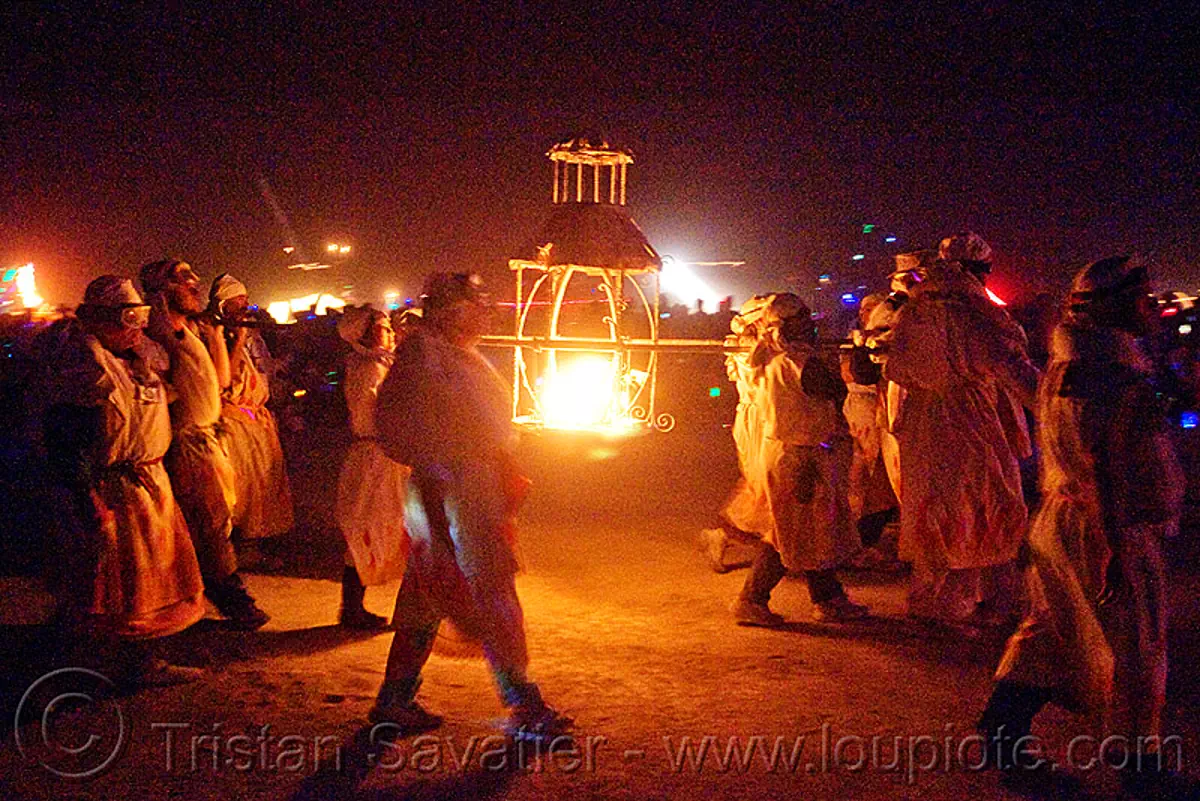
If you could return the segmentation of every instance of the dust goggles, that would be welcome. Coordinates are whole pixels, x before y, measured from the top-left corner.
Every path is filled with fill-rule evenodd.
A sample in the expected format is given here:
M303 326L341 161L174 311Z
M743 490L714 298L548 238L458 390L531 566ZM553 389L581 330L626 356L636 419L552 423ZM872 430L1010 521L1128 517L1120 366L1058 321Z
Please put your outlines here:
M114 322L118 323L123 327L129 329L143 329L147 327L149 322L151 307L147 305L136 305L132 306L125 306L113 309L112 312L115 318Z

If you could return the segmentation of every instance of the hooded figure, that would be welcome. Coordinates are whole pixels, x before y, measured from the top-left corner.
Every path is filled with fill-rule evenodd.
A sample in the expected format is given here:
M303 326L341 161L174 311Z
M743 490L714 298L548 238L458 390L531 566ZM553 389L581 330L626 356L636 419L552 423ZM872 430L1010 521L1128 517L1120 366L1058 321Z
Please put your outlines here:
M749 368L755 372L762 431L757 458L761 461L750 480L764 482L760 489L767 507L767 528L763 535L764 546L760 551L733 610L736 621L743 625L778 626L784 619L768 608L771 593L788 570L805 572L815 620L836 621L864 617L867 608L849 601L834 571L858 550L859 544L851 526L846 483L852 446L840 410L847 393L843 381L816 353L816 332L809 310L795 294L783 293L773 296L762 315L759 337L749 357Z
M233 513L233 526L247 540L278 535L289 530L293 524L292 500L276 420L266 405L270 399L269 379L255 361L266 353L266 346L260 337L243 324L249 306L246 286L226 272L215 279L209 293L209 313L225 322L229 367L228 383L223 383L223 402L219 427L220 437L230 456L236 478L236 502Z
M395 337L388 316L369 307L346 309L337 326L338 335L353 348L346 357L344 389L353 440L339 475L335 518L349 548L343 578L342 607L340 617L342 625L354 628L379 628L387 626L386 619L367 612L363 606L364 587L399 579L403 575L409 544L404 522L404 507L409 469L387 457L377 441L376 406L379 388L394 360Z
M411 547L394 614L396 630L377 702L369 717L374 722L390 721L406 733L437 727L441 721L416 702L423 666L431 654L441 621L450 620L465 636L481 643L503 701L511 709L510 729L516 736L553 737L564 733L572 722L545 703L537 685L528 679L528 657L522 609L516 591L515 516L529 485L515 467L516 432L512 425L509 385L477 350L476 343L487 323L488 304L478 275L435 273L428 278L422 302L423 318L397 350L395 362L379 389L376 419L380 444L389 457L412 468L404 508Z
M700 544L714 572L725 573L734 566L726 563L725 556L731 542L748 542L757 546L757 540L766 534L770 526L767 501L765 496L766 482L761 473L761 462L758 458L762 440L761 419L758 403L758 376L750 365L750 349L757 342L764 312L775 296L761 295L747 300L730 323L731 332L726 338L726 345L743 349L727 354L725 362L728 379L736 385L738 399L732 433L737 452L740 476L732 492L722 507L718 527L702 530Z
M120 640L121 678L156 685L195 677L151 659L147 651L130 643L174 634L202 618L204 611L202 578L189 533L162 462L172 440L168 408L169 388L161 378L167 363L162 349L142 335L150 312L128 279L107 275L90 282L77 315L80 325L73 330L48 381L45 443L64 498L61 505L62 559L51 582L62 604L65 619Z
M1052 337L1051 358L1039 395L1040 445L1043 501L1028 536L1031 612L1009 643L996 675L998 683L980 726L990 732L1004 725L1013 740L1027 734L1033 717L1049 699L1090 717L1104 735L1125 735L1132 744L1159 734L1166 685L1167 592L1161 541L1176 530L1185 484L1168 440L1164 411L1152 385L1152 370L1134 338L1147 332L1156 312L1146 270L1122 255L1090 264L1075 277L1067 310ZM1136 783L1146 777L1125 776Z
M1008 393L1032 394L1038 374L1025 355L1023 333L1005 312L990 301L981 282L959 262L936 262L908 273L907 300L900 304L886 332L876 337L876 358L883 362L883 377L904 392L894 410L889 386L889 418L900 447L901 553L914 563L908 610L913 616L957 623L997 624L1020 614L1020 589L1015 559L1027 523L1017 454L1005 422Z

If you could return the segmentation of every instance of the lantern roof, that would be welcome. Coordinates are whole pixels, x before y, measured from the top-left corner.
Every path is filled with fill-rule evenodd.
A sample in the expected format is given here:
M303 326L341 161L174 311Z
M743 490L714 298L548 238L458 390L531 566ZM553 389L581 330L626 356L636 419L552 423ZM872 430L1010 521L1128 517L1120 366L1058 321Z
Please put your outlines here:
M614 147L601 137L595 145L586 137L577 137L555 145L546 154L553 161L560 161L572 164L611 166L633 163L632 152L627 149Z
M637 224L623 207L608 204L572 203L556 205L535 240L522 251L521 258L545 268L570 265L639 272L657 272L662 266L661 258Z

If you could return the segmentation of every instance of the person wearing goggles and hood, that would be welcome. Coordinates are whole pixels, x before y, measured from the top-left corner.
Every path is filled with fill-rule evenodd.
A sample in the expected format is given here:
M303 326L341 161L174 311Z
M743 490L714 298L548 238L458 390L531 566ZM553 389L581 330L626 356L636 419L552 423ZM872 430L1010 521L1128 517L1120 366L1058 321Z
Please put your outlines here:
M170 361L168 377L176 392L171 408L174 441L165 461L199 559L207 596L234 627L244 630L258 629L271 619L257 605L243 583L231 537L233 509L237 500L234 468L216 433L221 413L221 388L228 383L229 365L222 326L202 314L205 306L198 277L188 263L169 259L143 265L138 276L152 310L148 333L167 353Z
M1021 614L1021 588L1015 560L1027 521L1017 449L1008 423L1009 396L1016 394L1031 404L1039 375L1024 353L1025 338L1018 325L988 298L968 259L956 262L934 261L909 272L905 288L907 301L899 305L882 332L872 336L872 357L883 365L883 378L896 386L888 389L890 426L898 441L901 476L901 554L914 562L908 613L915 618L955 626L967 633L1013 621ZM900 402L892 409L893 393Z
M341 626L357 629L385 629L388 619L368 612L364 606L365 588L402 578L408 550L408 537L404 525L404 504L407 493L408 468L388 458L379 445L376 423L377 393L393 362L396 339L389 316L368 306L347 308L336 325L339 336L352 348L345 360L344 392L353 440L339 474L335 518L347 544L342 586Z
M155 657L149 642L182 631L204 616L203 585L195 550L162 461L171 443L168 388L159 375L166 369L166 354L142 334L151 313L128 279L106 274L90 282L76 314L79 325L70 333L48 380L44 438L58 490L63 493L57 532L64 538L49 581L60 601L60 618L80 634L81 655L101 661L99 667L115 680L132 686L173 684L198 678L200 671L172 666Z
M1075 276L1066 310L1051 339L1051 359L1038 395L1043 503L1028 532L1026 577L1031 595L1031 611L1009 642L996 675L997 683L979 725L983 732L1013 746L1001 752L1000 767L1020 767L1023 753L1013 752L1043 706L1052 701L1088 717L1102 739L1113 734L1127 739L1122 781L1133 796L1149 798L1197 798L1194 785L1189 795L1169 789L1179 778L1169 770L1169 746L1159 740L1166 691L1168 592L1162 541L1176 532L1184 493L1183 476L1169 442L1163 404L1155 392L1152 367L1136 340L1151 331L1157 313L1146 268L1129 256L1116 256L1091 263Z
M509 729L513 736L538 740L565 734L573 722L549 706L530 677L523 616L514 581L518 566L515 548L515 515L529 484L515 467L513 452L516 442L508 384L474 347L487 324L490 308L479 276L460 273L434 273L427 279L422 301L423 318L397 350L396 360L379 390L376 418L380 443L389 457L412 468L405 507L405 524L410 537L410 552L394 611L395 633L377 703L369 716L373 722L390 722L406 733L436 728L442 721L415 701L422 668L430 656L442 619L449 620L457 630L481 643L504 704L510 709Z
M233 513L233 525L245 544L284 533L291 529L294 521L291 494L275 416L267 406L270 399L269 377L258 364L267 354L263 339L246 324L250 306L246 286L227 272L216 277L210 288L208 315L225 323L225 340L213 345L214 363L221 363L220 348L225 348L229 367L228 375L222 374L222 404L219 434L234 467L236 501Z
M763 543L732 611L737 624L770 627L781 625L785 619L769 608L770 595L789 570L804 572L812 605L812 618L820 622L840 622L866 617L868 608L850 601L835 572L859 550L858 538L852 529L846 483L852 447L841 411L847 390L838 372L825 364L816 352L816 331L808 307L794 294L782 293L774 295L762 318L759 337L748 362L760 377L757 397L762 423L757 480L761 481L769 520Z

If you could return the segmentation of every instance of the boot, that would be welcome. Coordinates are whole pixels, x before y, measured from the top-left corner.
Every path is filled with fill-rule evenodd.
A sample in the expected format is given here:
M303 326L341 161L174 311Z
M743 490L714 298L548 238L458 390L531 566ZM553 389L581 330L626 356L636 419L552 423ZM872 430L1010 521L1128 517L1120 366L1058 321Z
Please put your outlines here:
M388 628L388 619L366 611L364 604L365 588L354 566L346 566L343 573L342 584L342 603L339 619L340 625L347 628L362 630L382 630Z
M1028 767L1030 761L1022 748L1017 747L1018 741L1030 735L1033 719L1051 699L1051 690L1001 680L996 685L985 709L977 725L977 730L986 738L987 764L1003 771L1010 771L1015 768Z
M233 627L245 631L258 630L270 620L270 616L259 607L246 588L239 574L235 572L223 579L211 583L206 589L206 594L220 613L228 619Z

